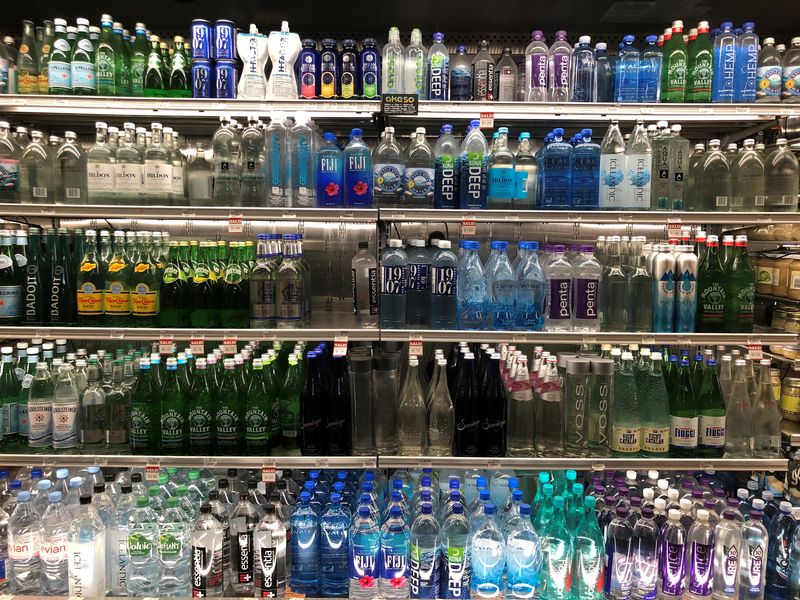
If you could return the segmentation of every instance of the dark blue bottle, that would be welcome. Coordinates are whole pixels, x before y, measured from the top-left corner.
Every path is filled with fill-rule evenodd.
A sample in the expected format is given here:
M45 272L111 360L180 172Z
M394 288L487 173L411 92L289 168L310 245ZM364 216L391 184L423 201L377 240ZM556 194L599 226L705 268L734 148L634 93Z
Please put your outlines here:
M482 414L480 420L479 456L506 456L506 396L499 368L499 358L485 353L486 359L483 363L480 380Z
M334 208L343 206L344 183L343 178L343 153L336 144L336 136L332 133L324 133L324 141L317 153L315 158L316 164L316 171L317 203L318 207L327 207Z
M297 77L299 88L299 97L305 99L313 99L318 97L320 93L320 82L319 78L320 60L320 56L316 48L316 42L311 39L304 39L302 43L302 49L297 61L298 69Z
M342 42L342 49L340 57L339 86L338 85L340 99L350 99L358 97L358 55L356 42L351 39L347 39Z
M377 49L377 44L375 38L365 38L362 42L362 49L359 57L360 85L360 96L365 99L377 99L380 95L380 76L381 64L380 55Z
M312 351L306 353L307 363L307 375L305 384L300 396L301 438L301 451L304 456L314 456L327 454L323 437L322 422L327 400L320 379L320 360L316 352Z
M598 209L599 203L600 146L591 140L592 129L583 129L573 150L571 159L572 197L572 207L583 210Z
M320 55L320 90L319 94L321 98L331 99L339 97L339 77L340 71L339 54L337 48L336 41L332 39L327 38L322 40L322 49Z

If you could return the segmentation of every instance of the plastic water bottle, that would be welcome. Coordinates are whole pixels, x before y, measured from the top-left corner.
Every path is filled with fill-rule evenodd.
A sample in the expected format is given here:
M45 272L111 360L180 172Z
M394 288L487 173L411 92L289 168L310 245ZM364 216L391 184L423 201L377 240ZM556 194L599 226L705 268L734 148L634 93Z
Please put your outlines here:
M685 591L686 579L686 531L681 522L681 512L676 509L670 509L668 515L668 521L662 534L662 540L660 576L660 594L667 597L682 597Z
M516 178L515 171L514 156L508 148L508 129L501 126L498 130L499 135L488 163L488 188L487 195L488 209L510 209L515 194Z
M774 598L785 597L789 586L791 551L797 528L797 523L792 513L792 505L788 502L780 502L780 513L773 519L768 531L769 536L768 554L766 570L766 582L765 593L767 597Z
M324 140L316 155L316 168L317 202L319 207L343 207L343 155L336 143L336 136L332 133L325 133L323 137Z
M404 518L402 508L398 506L393 506L381 529L380 542L380 588L381 596L388 598L406 598L409 593L409 554L410 532Z
M291 518L291 588L293 592L304 594L308 596L318 595L320 591L320 575L319 571L320 557L320 546L319 517L311 505L311 495L305 491L300 494L299 502Z
M521 241L518 245L519 250L529 250L525 260L521 262L515 272L514 305L514 320L517 328L530 331L541 331L544 326L545 303L547 283L544 272L539 262L537 254L539 246L538 242Z
M406 150L404 158L405 165L404 178L404 191L403 206L429 208L433 207L434 192L435 168L433 151L425 138L426 128L418 127L411 143Z
M642 510L641 518L635 524L633 530L633 578L632 597L636 600L642 600L655 597L658 579L659 549L659 537L660 529L654 519L654 508L646 505Z
M8 578L11 582L10 591L14 594L38 594L40 590L41 569L40 550L42 535L40 520L39 516L34 512L30 503L31 498L30 491L19 491L16 506L8 521Z
M567 36L567 31L560 30L555 33L555 41L549 50L548 59L548 98L550 102L568 102L571 96L570 91L571 74L570 69L572 52L572 48L566 40Z
M561 127L553 130L553 141L543 149L543 174L542 207L546 209L567 209L571 207L571 188L570 167L573 148L569 143L563 140L564 131Z
M127 592L127 583L129 578L128 567L129 559L127 550L128 528L129 517L135 508L136 499L132 493L131 483L126 483L121 486L120 494L117 499L111 525L107 528L106 537L108 551L106 556L107 576L106 585L111 594L120 595Z
M743 31L736 39L736 57L735 61L736 69L734 80L734 102L751 103L756 100L756 95L758 79L759 53L760 46L759 37L754 31L755 25L751 22L745 22L742 27Z
M452 59L450 66L450 101L467 101L471 99L472 85L472 73L470 61L466 54L466 47L462 45L457 47L456 54Z
M622 208L627 208L627 195L625 191L626 164L627 158L625 154L625 143L617 121L613 119L600 145L600 169L599 208L607 210L618 210Z
M662 70L663 55L657 44L658 37L654 35L650 35L645 38L647 45L642 51L638 80L639 89L637 98L639 102L646 102L655 103L660 101L661 92Z
M495 263L486 272L487 282L486 286L488 291L490 308L489 312L490 320L489 325L490 329L503 330L514 329L514 314L513 309L514 299L513 294L515 282L514 275L507 254L508 242L502 241L493 241L490 247L498 252Z
M365 144L362 138L363 132L359 127L351 130L349 145L345 147L343 155L344 161L344 198L345 206L357 208L368 208L372 206L373 194L373 178L372 159L369 147Z
M605 536L606 542L606 556L607 574L604 584L606 597L615 599L630 597L633 580L633 546L634 534L629 519L629 509L623 505L619 505L616 509L616 515L608 525Z
M96 597L105 595L105 570L106 548L105 539L106 529L97 512L92 505L92 494L83 494L80 499L80 505L69 527L67 536L69 583L69 591L71 596L84 594L88 597ZM185 561L182 566L185 570Z
M543 102L547 101L548 95L548 61L549 49L545 42L544 36L542 30L534 30L532 35L530 44L526 48L525 52L526 78L526 100L530 102Z
M402 93L404 90L403 82L404 64L403 65L404 53L401 41L398 27L391 27L389 31L388 42L383 48L381 53L382 59L381 88L383 93Z
M51 492L47 495L49 504L41 517L42 534L40 550L41 570L41 585L42 593L48 595L65 595L68 591L69 582L68 569L68 531L73 517L63 504L61 492Z
M600 166L601 156L600 145L592 141L592 129L585 128L581 130L581 137L572 152L570 166L572 185L571 184L572 207L580 210L596 210L599 206Z
M573 279L572 266L564 255L565 245L554 245L552 259L545 265L545 272L547 280L547 293L545 331L572 331L572 317Z
M468 593L471 572L470 559L470 525L464 513L464 507L461 503L457 503L452 506L452 512L443 522L441 530L441 559L440 598L464 598Z
M393 127L386 127L379 143L373 152L372 159L374 194L374 199L379 207L400 207L403 201L405 162L403 151L395 138L395 131Z
M598 42L595 46L595 55L597 86L596 102L611 102L614 100L615 88L614 64L607 51L607 44L604 42Z
M471 550L472 572L470 586L471 594L480 597L494 597L501 594L503 583L503 574L505 567L505 557L506 551L504 538L496 523L495 517L496 511L495 505L489 501L484 508L484 519L471 536Z
M639 98L639 79L642 66L640 52L633 44L635 40L635 36L626 34L623 38L623 45L618 53L616 66L615 102L631 102L644 101Z
M687 541L688 590L687 597L694 599L701 598L710 598L712 591L712 586L714 543L714 528L709 522L709 512L704 509L698 509L696 520L689 530Z
M520 516L512 519L507 524L509 531L506 537L507 566L506 583L506 598L534 598L539 588L539 573L542 562L542 553L539 537L533 529L530 519L531 511L531 504L524 503L519 506Z
M423 502L421 506L421 512L416 518L411 526L410 536L409 588L412 598L440 598L440 558L439 551L441 530L438 522L433 513L433 505L429 502Z
M430 325L432 329L454 329L456 325L456 289L458 270L458 260L456 256L451 250L451 242L447 240L440 240L438 250L431 261L431 270L430 274L431 284L430 317Z
M444 36L442 33L438 32L433 34L433 43L429 49L426 61L427 85L427 96L428 100L432 100L445 101L449 100L450 78L449 52L443 42Z
M430 264L430 255L425 246L425 241L421 239L410 239L407 250L408 278L406 288L406 310L405 321L407 326L427 326L430 318L429 314L431 293Z
M384 250L381 257L381 285L379 314L380 318L380 326L386 328L404 328L406 320L406 305L408 270L408 261L406 253L402 249L402 239L390 239L388 245Z
M434 157L434 208L443 208L450 209L457 208L459 201L457 164L459 149L458 142L452 134L453 129L451 125L446 124L442 126L441 133L433 149Z
M364 600L374 597L378 588L379 572L380 531L369 506L361 504L353 523L350 536L350 561L349 568L350 586L349 597Z
M731 22L722 22L721 31L714 39L714 72L712 92L712 102L734 102L737 50L736 37L733 31Z
M554 598L565 598L569 591L568 584L568 577L573 558L573 548L572 537L566 528L564 518L564 498L560 496L552 497L551 513L552 517L539 520L540 526L539 534L542 546L543 560L541 573L542 589L549 590L548 595Z
M342 495L334 492L330 495L331 504L323 514L320 521L320 552L321 594L326 597L342 597L347 596L349 588L349 576L348 565L350 542L350 516L342 508Z
M289 207L291 195L291 160L290 129L287 124L287 116L280 112L273 112L270 116L270 122L265 131L267 155L270 157L267 202L268 206L277 207ZM241 143L241 135L238 139Z
M489 51L489 46L487 40L480 40L478 47L478 51L472 61L473 86L472 93L472 100L477 101L492 101L496 99L494 95L496 72L494 59Z
M128 528L127 551L129 558L128 572L129 576L127 589L129 595L153 596L157 594L160 567L158 553L159 535L157 517L154 511L149 505L147 497L138 497L136 501L136 509L131 512L128 521Z
M715 530L714 559L714 569L712 585L714 600L732 600L738 598L740 559L743 550L742 545L743 541L741 527L737 520L737 512L730 510L725 510L722 515L722 519Z
M757 600L764 597L765 589L765 577L767 569L768 537L766 529L762 522L762 513L758 510L751 510L748 518L742 526L741 532L742 536L742 545L740 563L740 580L739 599L744 600Z
M797 198L799 189L800 173L800 165L792 151L788 149L786 138L778 138L776 142L776 146L767 156L765 160L765 178L766 206L765 211L785 211L792 212L797 210Z
M774 38L767 36L763 41L758 57L758 62L756 88L756 102L779 102L781 97L782 79L781 56L776 47Z
M409 94L418 94L420 99L425 98L426 90L426 49L422 42L422 33L420 29L414 28L411 33L410 39L410 43L403 51L403 59L402 63L403 73L403 92Z
M179 596L188 595L189 589L189 573L186 567L189 557L190 529L189 518L179 506L179 497L172 497L167 500L167 509L159 518L159 556L160 564L159 595L164 596Z
M517 153L514 158L515 182L515 189L512 204L512 208L533 209L536 205L538 176L538 166L536 158L531 150L530 132L522 132L519 136Z
M457 296L457 320L459 329L478 330L483 329L487 320L488 298L484 268L478 254L479 242L474 240L462 240L460 244L463 251L458 267L456 292Z
M460 209L486 209L487 178L489 149L487 141L480 129L480 120L472 120L467 134L461 144L458 162Z
M638 119L625 150L626 172L626 186L624 192L626 196L625 207L639 210L646 210L650 204L651 190L652 148L643 121Z
M192 597L218 597L223 595L223 574L222 549L224 533L220 524L212 513L212 506L208 503L203 503L200 507L200 515L192 531L190 539L191 548L190 553L190 581Z
M603 268L594 256L594 245L581 245L580 254L574 262L573 273L573 331L590 332L600 330L600 315L602 308L600 297L600 285L603 272Z

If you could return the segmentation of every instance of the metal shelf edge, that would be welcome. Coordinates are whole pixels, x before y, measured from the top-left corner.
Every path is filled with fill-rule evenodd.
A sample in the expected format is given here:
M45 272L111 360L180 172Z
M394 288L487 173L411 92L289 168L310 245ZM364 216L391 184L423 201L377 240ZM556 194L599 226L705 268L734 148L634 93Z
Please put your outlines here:
M417 339L428 342L446 342L455 341L478 342L508 341L515 343L532 343L553 344L560 343L583 344L614 343L624 344L635 343L648 345L665 344L761 344L797 343L797 334L760 332L748 333L658 333L598 332L508 331L433 330L381 329L381 341L395 341L399 342Z

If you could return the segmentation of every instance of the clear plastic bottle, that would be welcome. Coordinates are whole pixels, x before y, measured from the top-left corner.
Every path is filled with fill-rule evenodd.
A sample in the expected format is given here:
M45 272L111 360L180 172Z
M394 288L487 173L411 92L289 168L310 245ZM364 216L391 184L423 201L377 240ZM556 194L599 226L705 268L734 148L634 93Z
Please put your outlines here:
M449 100L450 84L450 60L448 50L444 43L444 35L439 32L433 34L433 43L428 51L425 65L426 77L426 89L421 96L433 101L445 101Z
M288 554L286 529L277 512L276 506L272 503L268 503L265 508L265 514L253 533L254 555L255 559L254 568L255 579L254 584L256 592L260 597L280 597L285 593L287 584L287 562Z
M19 186L21 200L32 203L45 203L52 202L55 198L55 191L53 177L53 168L51 152L47 145L41 132L35 130L31 132L32 140L23 151L20 160L19 166L20 188Z
M420 99L426 99L426 64L427 50L422 42L422 34L420 29L414 28L411 33L410 44L403 49L402 63L403 73L402 92L409 94L418 94ZM399 39L395 40L390 40L390 44L394 42L399 42ZM390 52L394 51L394 46L391 46ZM386 46L383 51L386 52Z
M404 93L404 50L400 38L399 28L395 27L391 27L389 31L388 42L383 48L381 53L382 59L381 88L383 93ZM410 91L407 93L414 93Z
M451 244L449 240L439 240L438 251L432 256L430 277L431 285L430 326L434 329L454 329L456 325L456 288L458 268L458 260L455 254L450 249Z
M572 55L571 92L571 100L574 102L596 102L597 81L596 76L596 64L594 50L590 47L591 40L590 36L580 36L578 44L574 50Z
M403 515L401 506L393 506L381 529L380 542L380 587L381 595L385 598L406 598L409 594L409 568L410 532Z
M78 204L87 202L87 158L85 153L78 142L76 134L68 130L65 134L65 141L58 149L55 156L55 202Z
M62 502L62 495L60 491L48 493L48 500L49 504L42 515L42 537L40 551L42 574L41 580L42 592L47 595L65 595L68 591L69 584L68 567L68 531L73 518Z
M526 101L531 102L545 102L548 98L548 61L549 49L547 45L542 31L536 29L532 34L530 45L526 47L525 53L526 75Z
M572 52L572 48L566 40L567 36L567 31L560 30L555 33L555 40L553 44L549 49L548 62L548 100L551 102L568 102L571 96L570 91L571 74L570 69Z
M450 97L451 101L467 101L471 99L472 89L472 72L470 59L466 56L466 47L462 45L457 47L456 56L453 56L450 65Z
M472 61L472 100L482 102L495 100L494 93L495 89L496 67L494 59L489 51L489 46L487 40L481 40L478 47L478 51Z
M374 195L375 201L379 207L399 207L403 206L404 186L405 160L402 149L395 139L393 127L386 127L381 140L373 152L372 156Z
M760 103L772 103L781 101L782 75L781 56L776 47L774 38L768 37L763 40L758 56L758 62L756 78L756 97L755 102Z
M496 68L496 89L495 100L503 102L515 101L517 96L518 67L511 54L511 48L504 48L500 59L498 60Z
M610 210L628 209L625 179L627 157L625 153L625 143L617 121L613 119L600 145L600 192L599 205L601 209Z
M594 256L594 245L581 245L580 254L573 265L573 298L574 304L573 331L588 332L599 331L601 323L600 316L603 310L600 293L601 280L603 275L603 268Z
M642 120L637 120L630 139L626 145L625 152L626 170L628 177L624 191L626 198L623 206L630 209L645 210L649 207L651 198L652 160L652 147Z
M360 240L358 247L358 252L354 255L351 264L353 287L353 311L360 324L368 327L377 325L378 317L378 286L377 263L374 256L369 250L369 242Z
M488 143L480 128L480 120L472 120L468 132L461 144L458 161L459 183L459 207L463 209L481 209L486 208L487 178L489 151Z
M687 535L687 570L688 574L687 591L687 598L694 600L711 597L712 586L714 543L714 527L709 521L709 512L704 509L698 509L695 521L690 528Z
M800 184L800 165L794 153L788 149L786 138L781 138L776 141L776 147L767 156L765 160L766 205L764 210L771 211L796 212L798 205L797 201Z
M344 165L344 202L347 207L356 208L368 208L372 206L373 200L373 172L371 152L362 137L363 133L360 128L353 128L350 134L350 141L343 151Z
M488 298L484 268L478 253L479 245L478 241L472 240L461 240L461 246L463 251L459 263L457 277L457 307L458 329L480 330L484 328L487 321Z
M69 527L67 537L69 584L69 591L71 596L84 594L88 597L99 597L105 595L105 573L106 547L105 543L106 529L97 512L92 505L92 494L85 494L80 497L79 508L75 513Z
M241 163L242 167L240 191L238 202L233 206L263 206L266 198L266 164L265 140L262 127L257 115L249 115L248 120L248 126L243 130L241 138Z
M545 324L545 331L572 331L572 305L573 289L572 266L565 256L565 245L554 245L553 250L553 258L545 265L545 272L547 279L547 296Z
M31 496L29 491L21 491L17 496L17 502L8 522L8 578L10 582L10 591L14 594L36 594L40 593L41 566L40 549L42 537L41 522L39 516L34 512L30 503Z
M222 546L225 535L219 522L212 514L212 506L208 503L203 503L200 508L200 516L193 528L190 539L191 549L190 561L191 569L189 577L191 588L192 597L221 597L223 593L223 577Z
M435 173L435 167L433 150L425 138L426 129L418 126L413 140L406 150L404 158L405 167L403 179L404 185L403 206L429 208L433 208Z
M740 580L739 595L739 600L759 600L764 598L765 590L765 578L767 569L766 558L768 554L768 536L767 531L762 522L762 512L754 509L750 511L749 518L743 523L741 528L742 542L739 563L739 576Z
M668 521L662 533L662 556L660 568L660 584L659 595L668 598L673 597L682 598L686 588L686 552L687 536L685 528L681 523L681 512L675 508L668 511Z

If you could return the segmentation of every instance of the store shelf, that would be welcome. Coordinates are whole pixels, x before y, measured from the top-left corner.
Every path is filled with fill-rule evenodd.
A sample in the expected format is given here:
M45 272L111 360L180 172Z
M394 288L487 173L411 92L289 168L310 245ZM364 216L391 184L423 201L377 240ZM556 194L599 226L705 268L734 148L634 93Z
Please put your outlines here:
M773 366L778 366L787 367L796 370L800 370L800 360L787 358L782 355L771 352L763 351L764 358L770 358L773 362Z
M37 115L51 121L70 116L85 120L109 117L117 118L178 119L201 122L216 121L221 116L243 117L250 114L267 115L273 110L291 114L303 112L316 119L367 119L380 110L380 101L292 100L272 101L209 99L84 97L6 95L0 99L0 113L8 117L19 115ZM566 103L480 102L440 102L420 101L418 115L391 119L432 119L465 120L476 118L482 113L493 113L496 125L514 121L524 122L557 120L562 121L599 122L614 119L631 121L641 118L651 121L663 119L685 123L694 122L728 123L738 125L800 115L800 106L781 104L668 104Z
M642 345L705 345L788 344L795 344L798 338L796 334L763 332L745 333L650 333L600 332L588 333L570 332L484 331L437 330L381 329L380 341L392 341L401 342L413 339L420 339L425 342L499 342L547 344L627 344L636 343Z
M257 207L195 206L100 205L34 204L0 203L0 216L97 218L95 219L120 218L212 220L227 220L233 218L249 220L272 221L343 222L375 222L378 217L378 209L285 208Z
M758 293L758 291L755 295L756 300L761 300L768 301L785 304L796 305L800 305L800 300L791 299L786 297L776 296L768 294Z
M60 466L85 466L134 467L158 466L163 467L194 467L259 469L265 467L290 468L375 468L377 464L376 456L271 456L263 457L241 456L197 456L135 455L77 454L37 454L0 454L0 463L4 466L31 466L42 465L51 467Z

